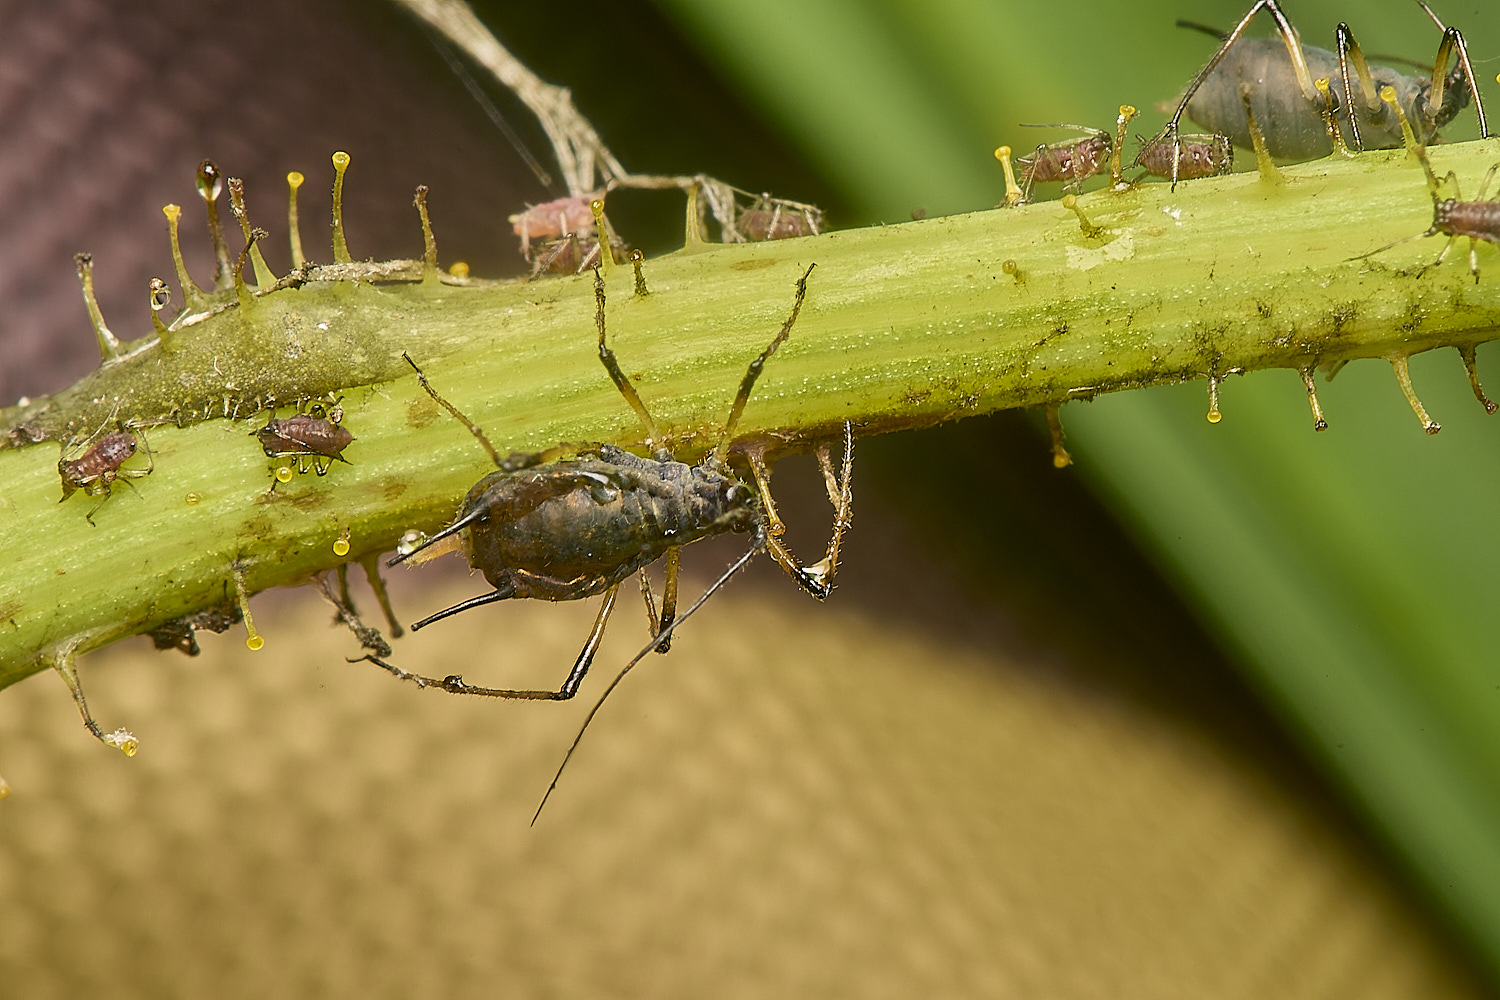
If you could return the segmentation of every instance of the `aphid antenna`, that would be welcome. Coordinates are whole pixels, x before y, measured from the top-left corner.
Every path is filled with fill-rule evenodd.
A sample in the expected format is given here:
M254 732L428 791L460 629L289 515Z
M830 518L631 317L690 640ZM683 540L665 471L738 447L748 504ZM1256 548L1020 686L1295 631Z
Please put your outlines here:
M645 648L641 650L623 667L605 690L586 717L540 802L531 820L533 826L558 783L563 772L580 744L587 729L606 701L628 673L649 654L668 641L675 629L694 615L720 589L735 575L747 566L754 557L768 547L770 541L763 524L756 527L752 546L743 554L685 611L673 621L665 625Z
M658 451L661 438L657 426L634 386L621 368L613 351L607 346L606 325L606 293L605 286L599 267L594 267L594 287L596 303L596 325L598 332L598 354L613 383L639 418L646 432L646 444L654 453ZM597 200L592 204L597 207L595 218L602 221L602 201ZM604 256L612 262L612 255L607 252Z

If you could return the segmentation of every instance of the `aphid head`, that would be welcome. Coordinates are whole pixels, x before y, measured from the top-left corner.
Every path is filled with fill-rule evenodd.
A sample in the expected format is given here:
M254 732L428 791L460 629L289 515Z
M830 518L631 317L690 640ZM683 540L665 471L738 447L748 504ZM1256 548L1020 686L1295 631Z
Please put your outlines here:
M1426 136L1422 140L1430 141L1431 135L1451 121L1470 104L1470 85L1462 64L1456 64L1446 77L1441 102L1435 107L1429 107L1431 95L1431 85L1426 79L1419 79L1418 92L1413 102Z

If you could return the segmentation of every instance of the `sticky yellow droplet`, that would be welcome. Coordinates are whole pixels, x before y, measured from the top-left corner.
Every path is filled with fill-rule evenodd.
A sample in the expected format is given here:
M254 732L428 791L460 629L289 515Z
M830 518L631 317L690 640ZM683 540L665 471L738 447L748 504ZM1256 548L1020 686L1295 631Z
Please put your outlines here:
M350 544L346 539L340 538L333 543L333 551L336 556L344 556L348 554L350 550Z
M264 641L262 637L257 634L249 636L246 640L246 645L249 650L254 651L260 650L264 645Z
M201 500L201 496L195 492L189 492L184 496L185 502L189 505L197 505Z
M1208 422L1215 424L1219 423L1222 419L1222 413L1216 408L1209 410L1207 417Z
M277 469L275 475L277 480L283 483L289 482L292 478L293 473L291 468L287 466L282 466Z
M127 730L121 728L102 737L103 742L114 746L120 750L128 757L135 756L139 748L139 741Z
M11 792L11 786L0 776L0 799L6 798Z
M470 272L470 268L466 261L457 261L452 264L448 270L451 275L456 277L465 278L469 276Z

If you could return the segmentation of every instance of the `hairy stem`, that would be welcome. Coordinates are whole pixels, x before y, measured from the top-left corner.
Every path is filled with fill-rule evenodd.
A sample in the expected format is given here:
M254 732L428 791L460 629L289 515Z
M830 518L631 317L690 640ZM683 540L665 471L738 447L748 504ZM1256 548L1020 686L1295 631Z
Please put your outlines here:
M1099 235L1087 236L1076 215L1055 203L670 256L645 264L651 294L637 298L628 268L607 273L609 341L679 458L711 449L746 365L770 341L790 310L796 278L817 263L792 337L768 363L738 429L740 444L772 438L778 450L806 449L852 420L858 434L918 427L992 410L1086 399L1102 392L1267 368L1326 371L1354 358L1396 359L1444 345L1465 349L1492 338L1500 315L1500 265L1482 251L1483 280L1476 284L1463 253L1434 268L1438 240L1412 241L1360 262L1347 259L1427 228L1432 208L1419 169L1399 151L1285 168L1283 186L1264 187L1254 174L1087 196L1077 203ZM121 347L121 357L59 395L0 412L10 445L0 459L0 688L68 655L235 602L237 575L251 594L392 548L405 531L443 526L470 485L493 467L471 436L421 391L400 353L409 352L440 391L483 427L504 453L582 440L640 444L644 432L598 362L591 276L465 287L420 281L421 264L304 271L298 282L203 317ZM344 425L357 439L325 477L301 475L271 492L267 461L253 436L267 406L331 392L343 396ZM155 471L122 485L88 524L93 498L79 495L59 504L58 449L113 423L145 427ZM1440 169L1476 178L1495 154L1490 142L1436 148Z

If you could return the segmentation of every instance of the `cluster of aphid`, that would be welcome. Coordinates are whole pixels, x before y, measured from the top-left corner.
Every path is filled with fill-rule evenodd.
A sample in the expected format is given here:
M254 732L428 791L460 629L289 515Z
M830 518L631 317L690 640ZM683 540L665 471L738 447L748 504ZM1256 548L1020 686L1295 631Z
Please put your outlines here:
M1415 2L1443 34L1429 75L1408 75L1368 63L1347 24L1336 26L1337 52L1303 45L1276 0L1258 0L1227 35L1192 22L1177 23L1222 38L1219 49L1187 87L1167 124L1152 138L1137 137L1141 145L1132 165L1172 183L1230 173L1235 146L1254 150L1262 176L1280 182L1272 159L1301 160L1326 155L1353 156L1355 151L1406 147L1422 164L1435 210L1431 228L1408 239L1447 234L1449 241L1435 263L1440 265L1458 237L1470 238L1469 268L1478 282L1477 241L1500 244L1500 202L1484 200L1499 163L1489 169L1475 201L1459 200L1457 179L1451 173L1440 183L1427 158L1426 145L1473 100L1482 138L1490 134L1464 36L1457 28L1446 26L1423 0ZM1138 113L1134 107L1121 105L1115 134L1082 126L1057 124L1026 126L1076 129L1087 134L1069 141L1038 145L1032 154L1015 158L1023 170L1017 183L1008 145L994 151L1005 172L1007 208L1026 204L1036 183L1062 182L1065 206L1077 213L1086 234L1096 234L1074 196L1084 182L1109 167L1110 191L1126 191L1134 184L1124 178L1121 149L1128 124ZM1429 435L1441 426L1429 416L1411 386L1406 355L1390 358L1401 390ZM1459 348L1473 392L1490 414L1500 408L1484 395L1477 376L1473 346ZM1278 38L1243 38L1252 19L1263 9L1273 18ZM1054 404L1047 411L1058 467L1069 464ZM1300 372L1311 403L1316 431L1326 427L1309 366ZM1210 422L1218 422L1219 373L1209 375ZM1213 131L1205 134L1181 134L1179 124L1184 114ZM1366 259L1407 240L1401 240L1350 259Z
M1486 119L1462 32L1444 25L1423 0L1415 1L1443 34L1430 75L1411 76L1368 63L1347 24L1336 27L1337 53L1303 45L1276 0L1258 0L1227 35L1192 22L1177 23L1222 38L1219 49L1186 89L1168 123L1152 138L1137 136L1140 147L1131 165L1173 183L1231 172L1234 146L1255 150L1258 156L1298 160L1354 150L1400 148L1404 129L1416 128L1416 143L1426 144L1473 99L1482 135L1488 136ZM1027 202L1036 183L1062 182L1064 191L1078 191L1084 181L1109 168L1111 189L1127 190L1121 148L1136 108L1122 104L1114 133L1082 126L1055 123L1025 127L1073 129L1087 134L1079 139L1037 145L1033 153L1014 159L1022 166L1019 185L1015 179L1009 145L995 150L1007 174L1007 207ZM1244 39L1244 31L1263 8L1273 18L1279 38ZM1184 114L1212 131L1202 134L1183 134L1178 127ZM1391 103L1381 97L1387 87L1395 93Z
M361 622L349 598L345 566L340 566L337 589L324 577L315 582L378 665L397 677L456 694L519 699L567 700L575 694L594 658L623 582L638 575L650 622L652 642L624 667L614 684L650 651L667 652L673 631L758 553L767 551L806 592L821 600L831 594L843 534L851 521L852 426L845 423L843 468L835 470L827 443L815 451L837 516L824 558L804 566L782 541L784 528L770 495L766 441L743 452L754 486L740 479L729 466L729 448L749 397L767 361L789 337L804 302L811 266L798 278L791 312L771 341L748 365L714 449L695 466L675 461L643 401L606 342L605 272L617 263L614 253L600 259L597 247L614 245L600 197L587 204L592 225L598 354L607 374L641 422L650 457L641 457L610 444L566 445L503 459L480 428L434 389L414 360L406 356L422 390L464 424L498 467L469 490L453 523L430 539L411 531L389 564L418 563L460 547L495 589L414 623L412 631L474 606L515 598L569 600L604 596L594 627L565 681L555 690L508 690L469 685L457 674L433 679L390 664L391 648L379 632ZM343 425L340 399L297 399L295 412L251 432L271 461L271 492L298 472L325 476L355 438ZM201 308L219 290L249 301L241 270L259 257L256 246L264 231L251 229L244 215L242 185L230 178L232 204L247 241L236 262L230 262L214 205L221 188L217 168L205 161L198 173L219 267L211 293L188 280L177 242L178 207L168 205L173 251L191 308ZM95 436L79 456L59 459L65 500L78 489L101 498L85 515L90 523L115 486L152 473L155 462L136 470L124 465L140 450L150 454L140 430L121 424L117 431ZM679 550L695 541L731 532L750 533L752 545L695 603L678 614ZM233 567L237 603L169 623L151 633L159 647L197 653L196 629L222 630L243 620L252 650L264 645L250 617L244 567ZM761 199L732 218L744 238L784 238L815 230L819 217L811 206ZM57 654L53 661L67 682L92 734L132 755L138 744L126 730L104 733L91 718L70 654ZM114 341L98 312L86 259L79 258L84 295L107 359ZM345 260L340 209L341 180L350 158L336 153L334 257ZM401 636L380 579L375 552L361 558L394 636ZM436 268L436 249L426 211L424 187L415 200L423 222L426 274ZM658 609L645 568L665 556L667 578ZM294 198L302 177L290 175L293 260L303 268ZM636 297L648 295L640 251L632 251ZM580 228L568 204L555 203L558 227ZM153 315L168 303L165 282L152 281ZM350 554L347 528L333 548L340 557ZM689 226L696 221L696 191L689 191ZM563 238L589 262L580 242L571 234ZM158 318L158 333L171 332ZM536 232L522 225L523 239Z

